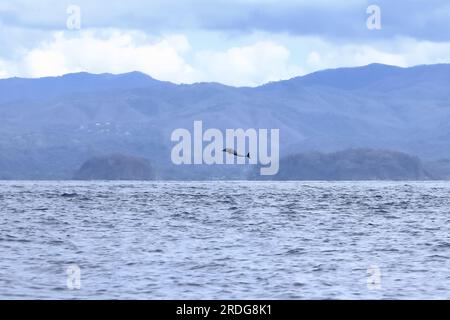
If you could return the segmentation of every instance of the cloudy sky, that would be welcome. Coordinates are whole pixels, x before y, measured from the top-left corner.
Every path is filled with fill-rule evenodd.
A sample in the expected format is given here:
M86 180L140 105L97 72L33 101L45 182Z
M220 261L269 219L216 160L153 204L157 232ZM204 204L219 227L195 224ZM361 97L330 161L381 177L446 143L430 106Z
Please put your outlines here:
M327 68L364 65L375 62L401 66L438 63L450 63L450 0L410 0L406 1L378 0L187 0L106 0L0 0L0 78L17 76L34 77L61 75L66 73L84 71L95 73L122 73L136 70L144 72L157 79L181 83L212 81L238 86L254 86L271 81L289 78ZM374 11L366 11L370 5L378 5L381 13L381 29L368 29L367 22Z

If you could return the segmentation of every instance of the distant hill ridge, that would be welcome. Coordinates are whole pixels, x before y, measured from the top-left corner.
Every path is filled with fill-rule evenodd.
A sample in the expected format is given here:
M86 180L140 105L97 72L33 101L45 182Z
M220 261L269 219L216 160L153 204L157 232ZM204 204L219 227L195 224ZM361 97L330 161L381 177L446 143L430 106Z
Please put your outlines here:
M157 172L164 172L163 177L189 177L193 179L207 177L220 171L220 177L243 177L248 173L244 167L240 174L233 168L209 168L198 170L181 166L171 166L170 151L173 145L170 139L171 132L178 128L192 128L193 120L202 120L205 128L231 129L240 128L276 128L280 130L280 157L285 158L294 154L316 151L328 153L355 148L394 150L417 156L427 163L450 158L450 65L444 64L402 68L377 64L362 67L325 70L288 80L270 83L254 88L237 88L216 83L203 83L180 85L157 80L138 72L117 75L80 73L36 79L13 78L0 80L0 177L11 179L69 179L85 160L100 154L130 154L149 159Z

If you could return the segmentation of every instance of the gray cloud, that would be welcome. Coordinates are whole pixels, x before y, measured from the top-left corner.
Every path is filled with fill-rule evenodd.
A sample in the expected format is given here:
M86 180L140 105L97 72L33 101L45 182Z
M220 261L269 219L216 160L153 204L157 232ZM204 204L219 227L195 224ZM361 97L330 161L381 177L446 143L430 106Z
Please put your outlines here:
M450 6L447 0L410 1L365 0L333 1L329 0L309 1L286 1L218 0L191 0L187 1L161 0L144 2L135 0L121 1L95 1L89 0L67 1L46 0L32 1L17 0L7 5L0 5L0 20L3 25L48 30L64 29L67 16L66 9L69 4L78 4L82 10L82 23L85 28L93 27L98 28L106 27L139 29L152 32L159 32L189 29L219 30L229 32L246 32L258 30L270 32L285 32L297 35L310 35L339 40L365 40L373 38L389 38L399 36L405 36L423 40L440 41L450 40ZM382 12L382 30L376 32L367 30L365 22L367 17L366 9L369 4L380 5Z

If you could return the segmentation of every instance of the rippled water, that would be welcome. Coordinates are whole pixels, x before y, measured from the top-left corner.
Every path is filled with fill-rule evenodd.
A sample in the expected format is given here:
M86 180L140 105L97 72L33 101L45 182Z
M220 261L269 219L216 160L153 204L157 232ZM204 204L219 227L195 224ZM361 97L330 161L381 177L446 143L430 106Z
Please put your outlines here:
M410 298L450 298L450 183L440 182L335 182L97 182L0 182L0 298L46 298L204 299L284 299ZM69 289L73 276L66 273L69 265L78 265L81 271L81 289Z

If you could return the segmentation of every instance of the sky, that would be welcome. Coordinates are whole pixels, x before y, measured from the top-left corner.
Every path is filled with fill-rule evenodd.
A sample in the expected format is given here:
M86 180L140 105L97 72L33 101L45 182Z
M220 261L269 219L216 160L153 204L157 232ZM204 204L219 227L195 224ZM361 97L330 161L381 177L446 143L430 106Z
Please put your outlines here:
M0 78L57 76L72 72L117 73L141 71L156 79L179 83L216 82L236 86L253 86L294 77L329 68L358 66L374 63L381 63L405 67L423 64L450 63L450 0L373 0L185 0L106 0L0 0Z

